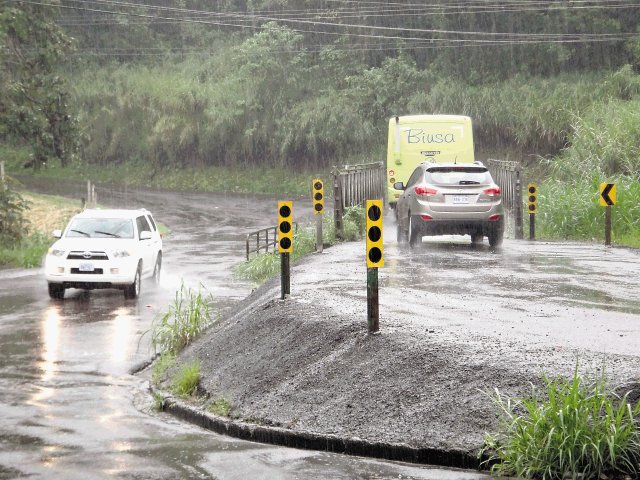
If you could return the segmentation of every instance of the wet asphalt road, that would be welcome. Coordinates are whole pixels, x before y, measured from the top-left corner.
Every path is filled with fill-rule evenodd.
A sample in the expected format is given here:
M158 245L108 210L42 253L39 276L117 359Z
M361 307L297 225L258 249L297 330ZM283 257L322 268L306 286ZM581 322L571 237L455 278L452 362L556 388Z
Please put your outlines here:
M129 374L130 367L151 357L147 332L155 316L165 308L182 282L196 289L200 283L213 295L222 311L250 293L251 285L232 279L231 268L244 257L244 237L248 231L274 224L275 200L239 196L128 192L123 196L99 199L105 205L133 208L146 207L172 231L165 239L163 277L159 288L144 282L139 300L125 301L121 291L67 291L64 302L49 300L40 270L0 270L0 479L18 478L71 479L124 478L128 479L367 478L481 479L484 475L277 447L246 442L213 434L180 422L167 415L153 412L145 381ZM310 211L310 205L293 212Z

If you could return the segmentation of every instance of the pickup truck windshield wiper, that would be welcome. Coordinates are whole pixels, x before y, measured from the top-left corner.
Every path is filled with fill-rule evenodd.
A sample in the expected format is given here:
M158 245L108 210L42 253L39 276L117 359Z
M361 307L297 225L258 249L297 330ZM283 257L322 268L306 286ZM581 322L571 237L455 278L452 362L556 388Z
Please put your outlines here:
M77 233L84 235L88 237L90 237L90 234L86 232L80 230L72 229L69 231Z
M102 231L94 231L94 233L99 234L111 236L116 238L120 238L120 235L114 233Z

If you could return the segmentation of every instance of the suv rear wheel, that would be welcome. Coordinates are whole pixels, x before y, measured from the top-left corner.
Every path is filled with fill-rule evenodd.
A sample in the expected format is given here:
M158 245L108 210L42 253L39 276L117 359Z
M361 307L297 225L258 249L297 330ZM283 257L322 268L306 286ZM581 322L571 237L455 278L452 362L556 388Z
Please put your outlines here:
M499 223L491 228L488 234L489 245L492 247L497 247L502 244L503 240L504 229L502 223Z
M401 222L399 221L398 220L397 227L397 243L401 244L405 244L407 243L409 239L409 235L408 228L404 228Z
M422 235L418 225L413 221L413 217L409 214L409 243L411 247L415 247L421 244L422 240Z
M483 241L483 236L482 232L471 233L471 240L472 244L481 244Z

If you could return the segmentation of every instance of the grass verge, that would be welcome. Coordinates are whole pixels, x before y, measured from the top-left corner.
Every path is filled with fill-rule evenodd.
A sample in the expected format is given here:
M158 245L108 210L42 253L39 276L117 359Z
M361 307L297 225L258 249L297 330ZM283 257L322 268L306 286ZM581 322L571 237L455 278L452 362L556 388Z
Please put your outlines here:
M490 395L501 417L501 424L499 432L485 435L484 453L488 455L492 473L503 475L549 480L560 479L605 479L628 475L635 479L640 472L640 401L634 406L628 403L626 395L620 398L608 387L604 375L592 383L585 382L579 375L576 368L573 378L544 379L546 387L546 398L542 399L534 393L528 398L511 398L502 394L497 390Z
M261 283L277 275L280 270L280 256L276 253L258 254L234 268L234 273L237 277ZM343 227L345 241L355 241L362 237L364 230L365 222L364 207L357 206L346 209L343 219ZM293 253L290 261L295 262L304 256L315 251L316 226L300 226L294 235L293 246ZM331 245L336 242L336 232L333 219L326 214L323 218L323 243Z
M29 173L33 175L46 178L84 181L89 180L98 183L121 185L125 184L132 187L139 187L186 191L222 192L303 195L310 195L310 183L312 178L320 178L329 185L330 174L328 170L307 172L275 167L261 168L258 176L254 168L210 166L204 167L170 167L159 169L151 165L133 160L119 165L102 165L98 168L94 165L76 163L66 167L51 165ZM17 170L19 164L12 167Z
M27 235L20 240L7 243L0 242L0 265L15 267L28 268L40 266L48 247L53 243L53 239L50 235L54 229L62 229L73 214L80 212L80 205L74 201L60 196L36 194L31 192L20 192L21 197L27 202L28 207L24 212L24 217L26 221Z

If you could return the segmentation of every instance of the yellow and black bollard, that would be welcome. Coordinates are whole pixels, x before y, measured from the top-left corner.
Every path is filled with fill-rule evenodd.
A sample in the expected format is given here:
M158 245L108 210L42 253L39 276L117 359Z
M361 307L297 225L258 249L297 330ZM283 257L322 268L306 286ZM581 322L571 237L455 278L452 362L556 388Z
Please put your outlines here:
M367 307L368 329L369 333L374 333L379 331L379 306L378 283L378 268L384 266L383 242L383 218L382 211L383 205L382 200L367 200L366 205L366 233L367 289Z
M529 223L529 232L530 230L529 239L531 240L535 240L535 219L537 212L537 184L528 184L528 201Z
M323 251L323 240L322 225L324 209L324 193L322 180L318 179L314 179L312 182L312 194L313 212L316 216L316 251L321 252Z
M278 203L278 247L281 258L281 299L290 294L290 260L289 256L293 249L293 232L292 209L292 201L283 201Z

